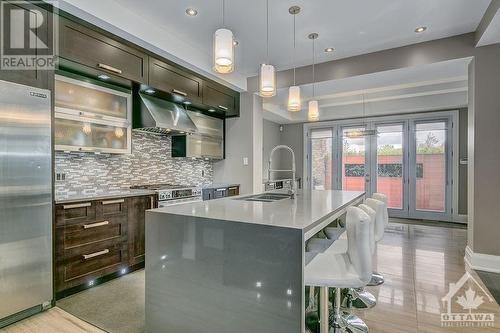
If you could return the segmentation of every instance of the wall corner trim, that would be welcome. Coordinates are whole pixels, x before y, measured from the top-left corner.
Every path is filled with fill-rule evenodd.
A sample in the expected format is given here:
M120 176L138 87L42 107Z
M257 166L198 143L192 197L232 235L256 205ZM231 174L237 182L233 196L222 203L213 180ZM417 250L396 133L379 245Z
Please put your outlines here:
M486 271L487 272L500 273L500 256L491 255L478 253L474 253L470 247L471 246L467 246L465 250L465 258L464 256L465 264L470 268L476 270Z

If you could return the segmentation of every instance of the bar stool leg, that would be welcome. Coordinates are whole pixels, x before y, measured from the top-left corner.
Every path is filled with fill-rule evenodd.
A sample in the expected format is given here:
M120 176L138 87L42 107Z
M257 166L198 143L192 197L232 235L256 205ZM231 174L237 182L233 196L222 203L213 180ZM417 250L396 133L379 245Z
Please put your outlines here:
M320 290L320 333L328 333L329 331L329 306L328 287L321 287Z
M374 272L373 272L371 280L368 284L368 286L376 286L380 285L384 283L384 278L380 273Z

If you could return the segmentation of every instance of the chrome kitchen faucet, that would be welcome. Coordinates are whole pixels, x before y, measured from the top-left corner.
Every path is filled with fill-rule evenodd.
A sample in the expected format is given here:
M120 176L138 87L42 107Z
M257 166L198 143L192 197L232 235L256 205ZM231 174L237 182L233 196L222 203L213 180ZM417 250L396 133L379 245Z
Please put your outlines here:
M289 146L283 145L279 145L275 147L274 147L270 153L268 165L269 165L268 170L268 181L272 181L271 176L272 172L292 172L292 177L291 188L289 191L290 198L293 199L295 198L295 191L296 193L295 184L296 172L295 155L293 150ZM287 150L291 153L292 159L292 168L291 170L283 169L272 169L271 164L272 166L272 157L275 151L280 150L278 149L283 149Z

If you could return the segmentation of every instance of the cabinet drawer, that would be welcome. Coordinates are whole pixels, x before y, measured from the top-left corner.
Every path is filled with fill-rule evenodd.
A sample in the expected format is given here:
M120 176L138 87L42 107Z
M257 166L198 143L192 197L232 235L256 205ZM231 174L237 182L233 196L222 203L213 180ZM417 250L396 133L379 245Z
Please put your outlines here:
M119 199L102 200L98 202L98 216L104 218L110 217L125 216L127 215L128 206L127 204L127 200L123 198Z
M234 96L225 93L205 83L203 93L203 104L204 104L217 109L227 114L233 114L235 111L235 100Z
M149 85L165 92L180 96L194 103L198 103L201 102L202 84L202 80L188 73L182 71L172 66L153 58L150 58L149 73Z
M83 202L64 204L60 204L56 205L56 225L64 225L70 223L78 223L95 220L96 216L96 203L89 201L87 202Z
M67 250L64 254L64 260L58 265L58 269L62 271L60 276L61 280L56 282L58 291L70 288L79 285L87 283L91 280L116 272L123 266L127 266L127 252L123 242L118 242L110 240L79 247Z
M60 18L60 56L68 60L121 77L138 82L146 82L147 56L139 51L135 49L78 24L64 18Z
M65 250L106 240L111 240L122 241L126 240L127 226L127 221L125 217L115 217L109 219L93 222L66 225L62 230L58 231L64 233L63 239L64 249Z

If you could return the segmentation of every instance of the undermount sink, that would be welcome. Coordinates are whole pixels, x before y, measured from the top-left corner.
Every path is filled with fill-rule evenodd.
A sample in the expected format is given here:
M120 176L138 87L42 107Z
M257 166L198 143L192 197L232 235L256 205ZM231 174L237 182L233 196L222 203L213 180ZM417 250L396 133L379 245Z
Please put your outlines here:
M265 193L261 194L253 195L235 199L236 200L252 201L267 202L272 202L285 199L290 198L290 194L274 193Z

